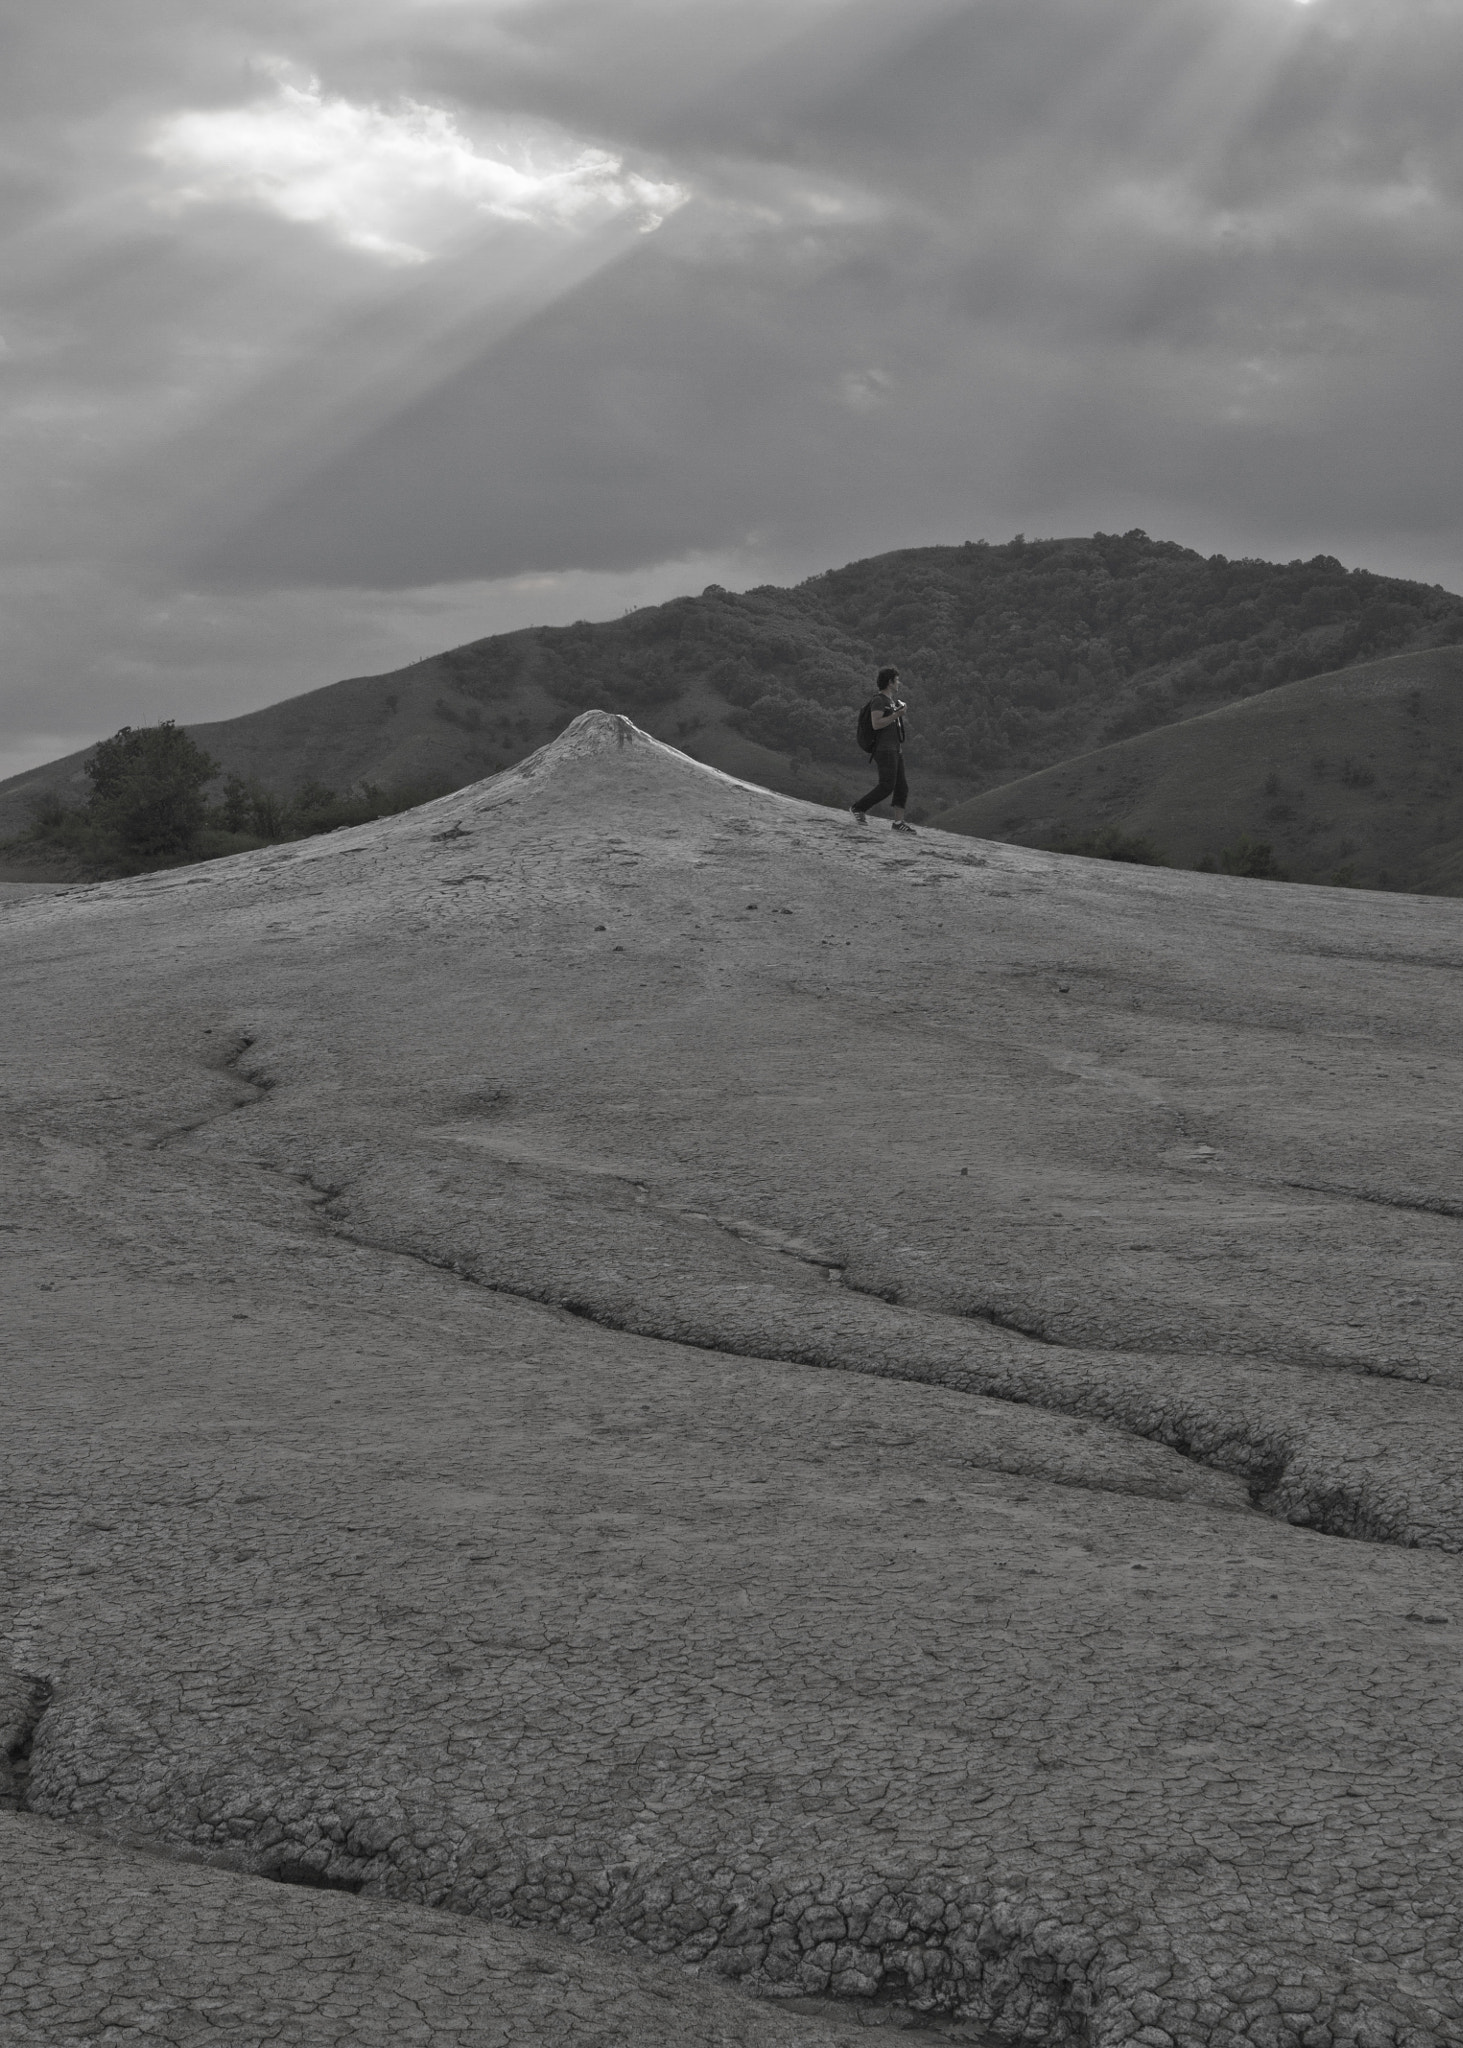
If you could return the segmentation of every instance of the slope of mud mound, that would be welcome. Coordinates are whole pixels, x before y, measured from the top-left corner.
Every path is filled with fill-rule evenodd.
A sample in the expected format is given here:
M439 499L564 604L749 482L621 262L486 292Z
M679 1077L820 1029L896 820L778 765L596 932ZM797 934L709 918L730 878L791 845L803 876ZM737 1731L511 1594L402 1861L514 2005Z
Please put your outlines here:
M638 1998L661 1961L738 1983L727 2042L877 2020L1065 2045L1435 2048L1458 2037L1460 1783L1459 948L1450 906L1095 866L927 833L910 842L706 771L621 720L591 713L521 768L398 819L204 868L0 909L0 960L12 1004L0 1250L15 1388L3 1447L10 1572L0 1705L16 1818L80 1887L80 1835L207 1863L206 1884L333 1915L452 1912L566 1943L565 1983L606 1955ZM517 1965L503 1963L506 2039L556 2040ZM97 1849L91 1882L123 1898L132 1879ZM302 2026L287 1967L278 2023ZM720 2039L698 2005L680 2038Z

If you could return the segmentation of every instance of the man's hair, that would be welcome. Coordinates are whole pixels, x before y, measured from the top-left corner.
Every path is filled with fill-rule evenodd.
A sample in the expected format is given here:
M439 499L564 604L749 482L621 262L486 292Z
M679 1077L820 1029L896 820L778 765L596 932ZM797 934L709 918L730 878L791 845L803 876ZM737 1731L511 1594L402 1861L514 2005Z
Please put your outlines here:
M899 671L892 667L884 667L878 673L876 679L876 688L882 690L886 688L888 684L899 679Z

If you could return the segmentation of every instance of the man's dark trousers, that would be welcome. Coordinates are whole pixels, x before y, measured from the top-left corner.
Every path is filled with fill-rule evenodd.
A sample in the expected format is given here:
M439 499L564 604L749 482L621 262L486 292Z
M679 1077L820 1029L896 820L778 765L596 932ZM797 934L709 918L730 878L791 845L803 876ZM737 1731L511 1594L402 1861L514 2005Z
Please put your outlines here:
M872 760L879 774L878 786L851 806L856 812L866 812L888 798L892 798L893 808L902 810L908 802L908 788L904 770L902 746L897 736L891 732L886 736L881 733L876 739Z

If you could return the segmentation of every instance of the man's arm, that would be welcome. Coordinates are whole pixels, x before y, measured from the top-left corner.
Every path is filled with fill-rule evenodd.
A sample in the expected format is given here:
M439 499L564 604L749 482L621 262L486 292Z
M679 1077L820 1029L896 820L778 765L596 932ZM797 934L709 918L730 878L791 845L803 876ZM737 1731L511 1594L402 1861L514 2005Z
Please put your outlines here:
M875 709L871 715L871 722L876 731L898 721L904 707L902 703L897 702L887 709Z

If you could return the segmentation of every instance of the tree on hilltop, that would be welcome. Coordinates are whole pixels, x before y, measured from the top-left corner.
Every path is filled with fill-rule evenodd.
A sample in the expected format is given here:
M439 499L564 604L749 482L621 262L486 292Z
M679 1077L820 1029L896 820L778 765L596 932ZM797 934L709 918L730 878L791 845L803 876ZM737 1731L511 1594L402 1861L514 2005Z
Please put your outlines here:
M196 852L207 811L202 789L220 773L218 764L170 719L145 730L125 727L96 746L83 767L92 786L87 808L93 821L117 840L128 853L148 857Z

